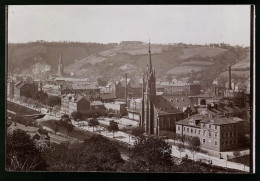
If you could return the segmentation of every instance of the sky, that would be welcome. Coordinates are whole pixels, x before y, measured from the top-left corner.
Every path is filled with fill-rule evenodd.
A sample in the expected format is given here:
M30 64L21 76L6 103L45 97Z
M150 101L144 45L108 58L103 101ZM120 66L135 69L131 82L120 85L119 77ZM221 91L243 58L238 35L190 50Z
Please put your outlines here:
M199 5L166 5L130 5L126 6L112 5L105 6L83 5L26 5L13 5L8 7L8 42L17 43L23 43L40 40L51 41L72 41L89 42L106 43L126 41L141 41L148 42L150 37L151 43L179 43L179 42L196 44L219 43L223 42L233 45L250 46L250 5L217 5L213 6Z

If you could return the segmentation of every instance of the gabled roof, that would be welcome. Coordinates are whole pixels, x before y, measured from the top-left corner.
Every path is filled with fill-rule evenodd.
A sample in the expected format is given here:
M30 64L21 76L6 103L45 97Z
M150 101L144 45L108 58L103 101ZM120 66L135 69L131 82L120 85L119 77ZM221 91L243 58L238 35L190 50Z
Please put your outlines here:
M158 113L161 114L177 113L183 113L181 112L183 111L179 110L172 105L171 106L170 102L165 99L161 96L156 96L156 100L155 107Z
M91 104L91 106L100 106L105 104L100 101L93 101Z
M195 126L189 124L191 119L200 120L200 123L209 123L215 125L221 125L237 123L242 122L243 120L239 118L233 118L221 117L217 117L209 118L208 116L194 115L184 119L177 122L175 123L181 125ZM199 126L201 125L196 125Z
M187 107L191 108L191 109L194 113L196 110L194 106L191 102L189 98L185 95L162 95L161 97L166 100L173 106L177 109L179 108L179 110L183 112L186 111L183 109L189 108ZM157 98L158 97L160 96L156 96L156 100Z
M100 96L103 100L110 99L116 99L115 95L111 94L101 94Z
M15 83L16 88L20 88L24 86L26 83L23 81L18 82L16 85Z

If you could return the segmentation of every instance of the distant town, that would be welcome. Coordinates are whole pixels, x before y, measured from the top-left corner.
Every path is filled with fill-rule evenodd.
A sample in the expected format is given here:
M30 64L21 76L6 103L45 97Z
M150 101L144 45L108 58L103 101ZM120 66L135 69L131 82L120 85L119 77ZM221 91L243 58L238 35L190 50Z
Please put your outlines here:
M213 172L217 173L236 172L249 172L251 164L251 134L250 125L252 124L249 73L244 74L248 69L243 67L248 60L249 47L231 46L224 43L218 44L195 45L180 43L161 45L138 41L125 41L103 45L90 44L86 45L79 42L53 42L37 41L26 44L10 44L9 63L7 81L7 110L6 129L9 136L10 144L7 148L8 154L13 155L14 145L20 139L28 139L34 153L26 152L27 155L37 155L38 162L23 167L26 158L19 160L19 153L13 157L7 158L7 169L15 171L34 170L63 171L106 171L129 172ZM54 63L50 65L41 59L48 58L43 52L50 51L51 46L63 47L55 49L55 59L51 59ZM15 62L20 58L31 59L33 66L21 63L25 71L17 69ZM86 57L76 48L79 44L90 47L91 51ZM17 56L19 49L27 48L29 53L29 47L35 47L35 50L30 49L30 56L25 54ZM121 63L125 59L139 59L143 62ZM78 51L78 57L69 58L68 51ZM172 66L168 59L177 59L182 56L182 60ZM105 63L118 56L118 64L114 62ZM38 51L37 46L42 51L37 55L32 54ZM75 43L74 49L67 47ZM160 57L165 60L160 65ZM224 63L216 63L220 59Z

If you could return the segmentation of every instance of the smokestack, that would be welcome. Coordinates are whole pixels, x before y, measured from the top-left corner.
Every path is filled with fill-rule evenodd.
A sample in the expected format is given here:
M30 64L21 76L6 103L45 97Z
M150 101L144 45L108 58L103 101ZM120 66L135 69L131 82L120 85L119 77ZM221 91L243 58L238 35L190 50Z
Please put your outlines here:
M231 66L229 66L228 69L228 89L231 90L232 89L231 86Z
M127 106L127 74L125 74L125 96L126 108Z

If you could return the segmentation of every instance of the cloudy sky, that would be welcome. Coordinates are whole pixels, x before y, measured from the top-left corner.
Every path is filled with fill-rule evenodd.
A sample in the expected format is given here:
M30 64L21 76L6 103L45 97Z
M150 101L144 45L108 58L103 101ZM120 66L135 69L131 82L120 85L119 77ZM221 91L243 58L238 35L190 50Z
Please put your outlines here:
M152 43L176 43L180 42L198 44L226 42L232 45L241 45L248 46L250 43L250 6L233 5L227 6L183 6L154 6L150 5L144 6L86 6L52 6L22 6L8 6L8 42L26 42L39 40L54 41L68 41L97 42L104 43L136 40L141 41L146 41L150 38Z

